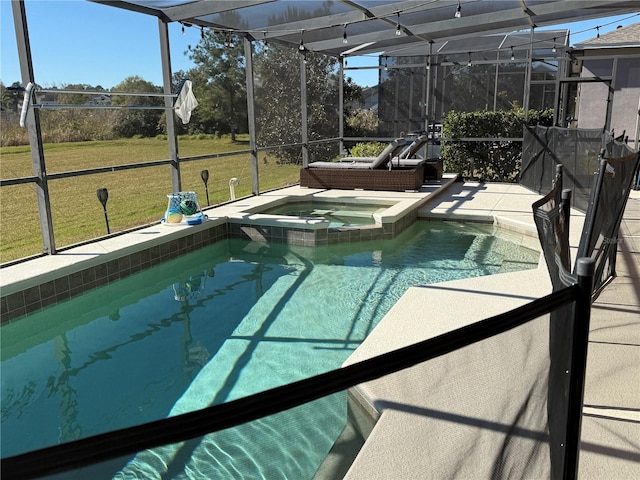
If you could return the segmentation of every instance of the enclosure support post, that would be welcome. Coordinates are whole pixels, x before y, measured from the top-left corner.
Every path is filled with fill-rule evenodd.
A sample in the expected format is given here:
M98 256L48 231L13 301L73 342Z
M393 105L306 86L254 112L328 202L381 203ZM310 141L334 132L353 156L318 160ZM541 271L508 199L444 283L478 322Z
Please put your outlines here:
M306 62L306 50L303 55L300 55L300 77L301 99L301 118L302 154L302 160L303 168L307 167L309 163L308 127L307 100Z
M435 123L434 109L435 99L435 94L433 90L432 78L433 74L431 70L432 57L433 41L429 41L429 52L427 58L426 72L427 82L426 81L425 110L426 118L425 131L429 133L429 126L431 123Z
M535 27L532 26L530 30L530 37L529 48L527 52L527 62L525 72L525 83L523 103L524 115L524 121L528 123L529 115L530 92L531 84L532 67L533 57L533 47L535 32Z
M561 117L561 111L560 102L562 85L560 81L561 78L567 75L568 60L565 57L568 37L566 37L565 42L561 51L562 52L559 58L557 56L557 69L555 82L554 103L554 112L553 125L558 126L560 125L559 121Z
M428 73L425 69L420 76L421 80L421 90L419 106L419 115L420 127L418 130L425 132L429 132L426 113L426 109L427 101L426 103L427 87L427 75Z
M393 80L394 88L394 115L393 119L394 131L394 137L399 137L401 130L398 129L399 123L399 93L400 81L397 75L395 75ZM388 63L388 56L387 61Z
M412 122L413 104L414 91L415 75L413 74L413 70L409 70L410 83L409 88L408 111L409 113L407 121L407 127L406 132L409 133L412 131L413 120Z
M172 109L173 105L173 98L165 95L165 107L167 107L166 116L167 136L169 148L169 156L172 167L171 171L172 179L172 192L177 192L181 191L181 185L180 166L178 150L177 134L175 126L175 116ZM163 90L165 94L172 94L172 79L168 28L168 24L159 19L158 22L160 45L162 66L163 86Z
M35 183L41 233L43 242L43 252L49 254L56 254L51 211L51 207L45 161L42 140L39 112L37 108L30 108L27 113L26 120L31 153L33 173L37 179ZM11 1L12 6L22 83L25 87L30 82L35 84L30 45L27 23L25 5L23 1Z
M498 81L499 74L500 58L500 49L498 49L496 53L496 61L494 81L493 107L493 111L494 113L497 109L498 89L499 84Z
M569 382L567 428L566 435L563 480L574 480L578 478L579 454L585 378L590 320L592 291L595 261L589 257L577 259L576 268L579 289L578 298L575 303L573 336Z
M344 73L344 66L345 58L341 56L339 58L339 77L340 79L338 87L339 91L339 140L339 154L341 157L344 151L344 80L345 82Z
M613 106L614 97L614 93L616 88L617 79L617 75L618 59L614 57L613 62L612 75L611 80L608 85L607 100L605 123L603 127L604 131L611 131L611 121Z
M439 111L436 107L436 113L439 119L441 119L443 123L444 121L445 112L447 112L451 109L450 100L448 105L447 102L447 95L449 94L447 90L447 83L446 79L447 75L447 66L440 66L440 57L435 68L436 70L434 74L434 100L436 97L435 91L439 88L439 96L440 100L439 107ZM439 75L443 78L440 81Z
M638 103L638 107L636 119L635 140L634 148L639 151L640 147L640 98L639 96ZM638 181L637 184L640 184L640 181Z
M256 134L255 101L254 86L253 55L252 42L249 38L244 38L244 45L246 68L245 74L246 78L247 103L248 123L249 136L252 183L252 193L259 196L259 181L258 158Z

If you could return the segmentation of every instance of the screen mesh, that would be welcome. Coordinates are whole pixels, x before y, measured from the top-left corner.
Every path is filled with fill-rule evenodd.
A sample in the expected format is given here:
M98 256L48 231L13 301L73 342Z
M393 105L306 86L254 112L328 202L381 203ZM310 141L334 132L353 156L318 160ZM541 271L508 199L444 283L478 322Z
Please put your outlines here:
M626 204L639 164L638 152L634 152L627 144L614 139L610 133L599 130L573 129L537 126L524 128L523 163L520 179L522 185L538 193L547 194L543 199L534 204L534 216L550 273L555 286L563 284L559 280L564 271L571 270L568 258L559 258L553 251L553 245L559 245L561 238L553 239L554 230L559 229L558 234L567 224L559 215L559 205L561 192L556 189L553 179L558 165L562 165L564 187L572 191L571 207L586 213L585 221L576 257L592 257L596 262L594 280L594 295L598 294L607 281L615 275L615 260L617 251L618 231ZM557 268L561 263L565 269Z
M571 363L571 346L573 341L574 305L567 305L551 312L549 327L549 367L547 408L549 428L551 478L562 478L564 463L564 448L567 424L568 408L568 376L564 373L569 371ZM560 172L556 177L550 192L532 205L536 227L554 292L573 284L577 280L570 274L571 264L569 245L569 212L562 200L563 176Z
M591 257L595 260L594 291L596 296L609 278L615 276L615 262L617 250L619 228L629 195L639 163L639 155L637 151L620 158L608 158L600 164L598 171L596 185L592 193L578 250L578 257ZM624 151L618 144L614 149L619 153Z
M574 279L568 274L571 270L571 264L569 246L569 222L568 213L563 207L562 196L563 178L561 174L556 177L552 190L544 197L532 205L537 232L551 279L554 290L558 290L573 283Z
M520 178L520 184L538 193L545 194L549 191L556 169L556 165L563 164L564 180L564 188L572 189L572 207L584 212L587 210L593 179L598 166L599 153L611 139L610 135L603 135L602 130L571 129L556 127L526 127L523 136L522 167Z

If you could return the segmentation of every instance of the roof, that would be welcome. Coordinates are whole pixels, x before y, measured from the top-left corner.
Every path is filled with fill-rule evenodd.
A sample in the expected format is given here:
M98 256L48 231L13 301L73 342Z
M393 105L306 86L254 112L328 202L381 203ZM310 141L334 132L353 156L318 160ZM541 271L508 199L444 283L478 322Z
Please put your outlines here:
M155 16L166 23L179 22L183 25L214 29L255 40L264 40L296 47L302 42L307 50L335 55L366 54L390 51L408 47L423 54L428 51L429 45L494 33L521 30L612 15L636 13L639 8L636 0L510 0L235 0L90 0L103 4Z
M574 46L579 49L599 48L608 47L628 47L632 46L636 47L640 46L640 22L624 27L619 27L615 30L605 34L587 40L580 44Z

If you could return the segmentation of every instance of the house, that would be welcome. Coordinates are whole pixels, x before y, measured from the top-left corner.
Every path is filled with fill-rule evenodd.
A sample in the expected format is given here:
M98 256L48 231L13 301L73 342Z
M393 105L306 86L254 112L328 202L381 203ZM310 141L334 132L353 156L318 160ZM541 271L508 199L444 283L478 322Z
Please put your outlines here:
M619 27L614 31L595 37L575 46L569 53L573 57L572 70L582 79L578 85L575 116L578 128L603 128L613 131L615 136L628 137L628 143L633 148L639 148L638 140L640 136L640 22L624 27Z
M111 96L106 94L100 94L102 95L97 95L91 96L87 102L85 103L88 105L111 105Z

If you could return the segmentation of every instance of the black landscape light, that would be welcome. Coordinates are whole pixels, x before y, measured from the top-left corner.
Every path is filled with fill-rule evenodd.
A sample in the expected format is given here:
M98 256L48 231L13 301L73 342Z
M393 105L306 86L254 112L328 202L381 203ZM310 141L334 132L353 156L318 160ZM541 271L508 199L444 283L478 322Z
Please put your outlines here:
M106 225L107 229L107 233L110 234L110 231L108 219L106 207L106 205L108 198L108 190L105 188L99 188L101 189L97 189L97 196L103 207Z
M209 170L205 169L201 171L201 177L204 183L207 201L207 206L211 205L210 204L209 199L208 185L209 175Z

